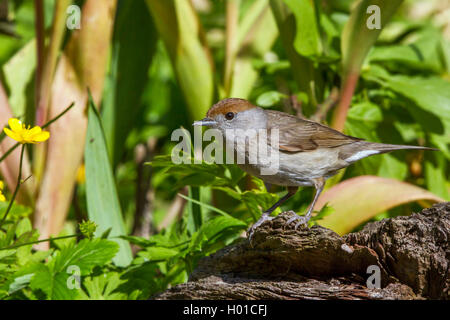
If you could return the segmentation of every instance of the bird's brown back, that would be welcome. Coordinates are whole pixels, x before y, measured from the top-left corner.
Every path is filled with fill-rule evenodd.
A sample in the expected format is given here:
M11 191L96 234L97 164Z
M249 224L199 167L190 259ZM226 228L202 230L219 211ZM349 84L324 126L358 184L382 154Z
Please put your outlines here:
M279 147L281 151L295 152L308 151L314 150L318 148L333 148L352 143L363 140L362 139L346 135L340 132L319 123L312 121L303 119L277 111L271 110L267 110L268 122L270 124L269 131L274 128L279 129Z

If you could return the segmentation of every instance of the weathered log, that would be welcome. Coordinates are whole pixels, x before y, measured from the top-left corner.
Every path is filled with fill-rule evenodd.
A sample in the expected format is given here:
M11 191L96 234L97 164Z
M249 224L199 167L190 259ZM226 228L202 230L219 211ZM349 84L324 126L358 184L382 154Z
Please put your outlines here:
M397 217L367 224L362 230L342 237L330 230L319 226L297 230L290 226L286 227L285 223L294 212L284 212L271 221L265 223L256 230L251 243L245 238L201 260L187 283L178 285L153 297L157 299L444 299L449 300L450 296L449 262L450 254L449 244L450 236L450 203L447 202L408 216ZM380 288L369 289L365 283L371 274L367 272L369 266L376 266L380 272Z

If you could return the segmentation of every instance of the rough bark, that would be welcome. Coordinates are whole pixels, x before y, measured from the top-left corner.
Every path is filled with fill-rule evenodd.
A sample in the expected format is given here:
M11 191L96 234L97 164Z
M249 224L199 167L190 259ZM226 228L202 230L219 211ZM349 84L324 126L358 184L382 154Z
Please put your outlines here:
M450 300L449 262L450 254L449 244L450 236L450 203L447 202L408 216L397 217L367 224L363 230L342 237L330 230L319 226L314 226L309 229L295 230L290 226L286 227L285 222L294 212L284 212L271 221L264 223L255 233L251 243L246 239L242 239L236 243L220 250L211 256L203 258L187 283L176 286L156 296L155 299L443 299ZM381 289L367 289L366 282L368 277L367 268L372 265L379 266L381 277Z

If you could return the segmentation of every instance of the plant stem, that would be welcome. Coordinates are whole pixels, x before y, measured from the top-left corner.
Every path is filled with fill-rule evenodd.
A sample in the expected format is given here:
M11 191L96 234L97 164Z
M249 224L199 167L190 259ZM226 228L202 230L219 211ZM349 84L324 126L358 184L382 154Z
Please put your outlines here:
M35 15L36 44L37 61L36 66L36 78L37 84L36 93L36 97L38 97L40 90L40 86L43 69L43 65L45 54L45 42L44 17L43 0L35 0L34 3L35 11L34 9Z
M13 249L24 246L29 245L31 245L43 242L55 240L59 240L69 238L77 237L81 235L82 234L73 234L75 235L70 235L57 237L53 238L44 239L31 242L24 243L16 245L0 248L0 251L5 250Z
M60 118L72 108L75 104L75 102L72 102L71 104L58 115L52 119L47 122L47 123L42 126L42 129L44 129Z
M38 62L37 69L40 72L36 74L36 91L35 98L36 112L35 123L39 126L43 125L48 119L50 97L51 95L51 87L58 59L59 50L61 45L66 28L65 24L66 14L66 10L71 1L67 0L59 0L55 2L53 21L51 29L50 36L47 46L42 45L41 49L38 44ZM45 168L45 164L47 144L40 144L35 146L33 161L33 170L37 181L39 182ZM43 8L38 8L38 4L42 7L42 1L36 0L36 14ZM44 34L44 25L41 25L42 30L36 27L38 39L41 33Z
M332 123L332 127L337 130L342 132L345 126L346 118L358 80L359 76L359 72L353 72L348 75L344 80L341 92L340 100L338 105L333 115Z
M50 34L50 38L47 46L40 49L43 53L42 61L37 61L43 65L37 65L40 72L38 75L35 101L36 107L36 124L40 126L47 121L48 107L50 96L50 90L54 72L55 70L59 51L66 28L65 24L66 12L65 12L71 1L67 0L60 0L55 2L53 21ZM36 16L42 8L37 5L42 6L42 1L35 0L36 2ZM44 30L37 29L37 34L44 33ZM38 51L38 57L40 57L42 53ZM42 24L41 29L45 28Z
M22 146L20 158L19 170L17 182L13 195L10 201L7 209L4 216L1 221L0 223L0 227L2 226L6 219L11 209L13 204L16 197L21 184L21 180L22 170L23 159L25 148L25 144L22 145Z

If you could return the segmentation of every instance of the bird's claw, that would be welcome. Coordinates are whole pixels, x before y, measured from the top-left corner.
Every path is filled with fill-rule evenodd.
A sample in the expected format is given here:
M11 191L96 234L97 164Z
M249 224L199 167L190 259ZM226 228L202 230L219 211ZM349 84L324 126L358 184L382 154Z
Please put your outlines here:
M307 217L303 216L299 216L296 214L295 216L287 220L288 221L284 224L286 225L290 225L293 221L299 220L298 221L295 225L294 229L297 230L297 228L301 225L305 225L303 226L308 227L308 223L309 219Z
M251 240L256 229L266 221L269 221L273 219L274 217L269 216L269 214L264 212L260 219L253 224L247 231L248 240L251 242Z

